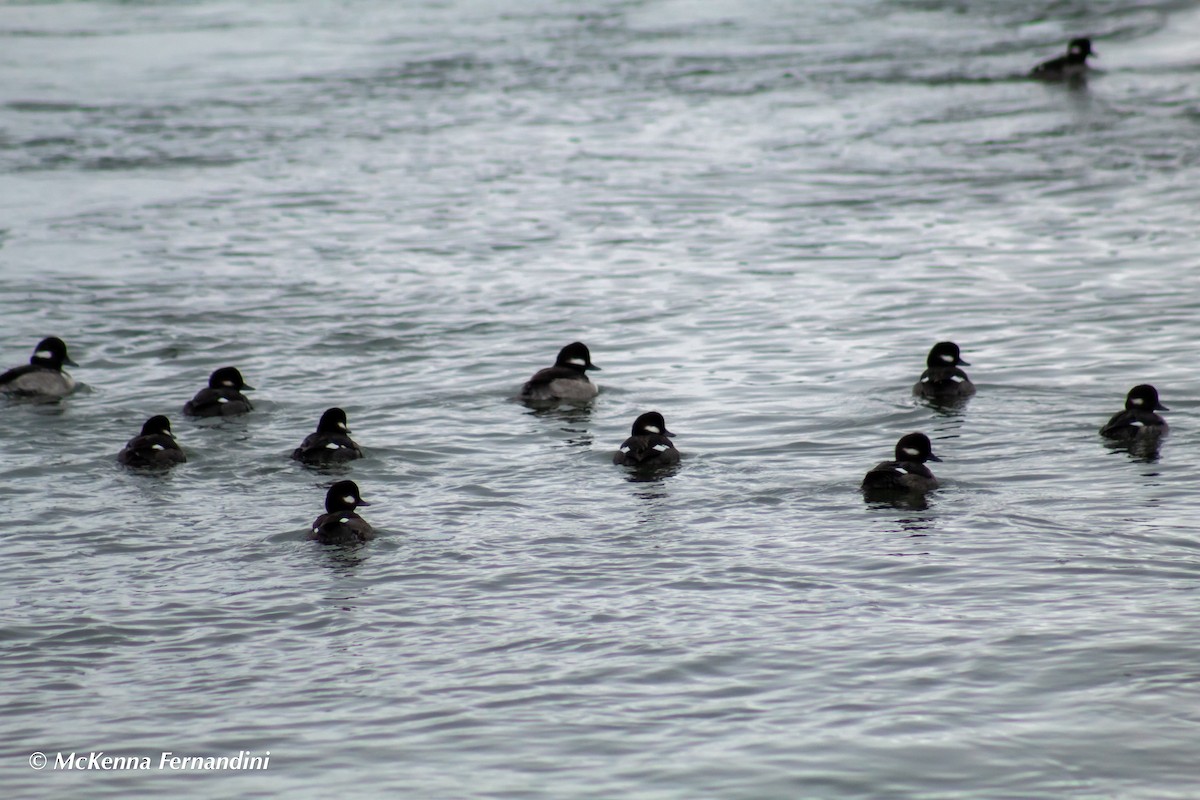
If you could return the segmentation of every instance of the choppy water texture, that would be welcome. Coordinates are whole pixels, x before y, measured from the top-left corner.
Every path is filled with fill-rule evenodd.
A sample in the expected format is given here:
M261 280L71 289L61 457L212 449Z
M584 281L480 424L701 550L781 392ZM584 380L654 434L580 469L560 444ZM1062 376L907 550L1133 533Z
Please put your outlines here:
M1200 503L1196 495L1200 204L1200 14L1191 3L631 2L49 3L0 5L0 357L12 367L45 335L66 338L83 388L60 405L0 404L3 796L659 798L1193 798L1200 783ZM860 476L912 429L933 437L943 487L922 507L863 502ZM32 771L30 752L115 754L271 755L267 771L236 773ZM576 338L590 344L602 393L590 408L535 413L512 400L521 382ZM1138 382L1157 384L1174 428L1156 460L1105 447L1095 432ZM304 538L332 479L356 479L381 537L358 549L322 547ZM609 462L635 415L662 410L685 458L676 473L640 482ZM908 396L930 344L958 340L980 392L964 409L941 412ZM339 472L311 472L286 457L330 405L342 405L368 457ZM169 413L191 461L167 475L134 474L115 465L115 452L151 414ZM246 419L190 422L178 411L216 366L240 366L258 406ZM1100 70L1084 88L1034 84L1023 73L1080 33L1094 36Z

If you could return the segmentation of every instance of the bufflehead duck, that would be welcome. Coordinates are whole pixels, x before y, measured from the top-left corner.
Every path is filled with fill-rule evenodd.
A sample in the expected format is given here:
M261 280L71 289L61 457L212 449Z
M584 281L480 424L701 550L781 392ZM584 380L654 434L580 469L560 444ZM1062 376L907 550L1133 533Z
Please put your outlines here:
M224 367L213 372L210 377L208 387L199 391L192 400L187 402L183 408L183 413L191 416L202 417L227 416L243 414L249 412L253 407L249 400L241 394L241 390L253 390L254 387L245 384L241 373L234 367Z
M1092 49L1090 38L1074 38L1068 44L1066 55L1045 61L1034 68L1030 73L1031 77L1044 80L1059 80L1084 77L1089 69L1086 59L1090 56L1097 55Z
M342 544L362 542L373 538L374 534L372 527L355 512L356 507L371 505L361 498L357 485L353 481L345 480L334 483L327 492L325 503L326 513L318 517L313 523L309 538L317 540L324 544Z
M895 449L895 460L880 462L866 474L862 483L862 490L883 490L917 492L923 492L938 488L938 481L929 469L923 463L927 461L942 461L932 451L931 442L927 436L921 433L911 433L901 438L897 443Z
M589 349L583 343L575 342L561 348L554 366L540 370L522 387L521 398L528 401L589 401L597 395L598 389L587 377L585 370L601 370L591 362Z
M308 435L292 455L293 459L312 464L326 464L347 461L362 457L362 452L358 445L348 436L347 418L344 410L337 408L330 408L323 413L315 432Z
M975 393L975 388L964 371L958 366L970 366L961 358L959 345L949 341L936 343L927 356L927 367L913 388L913 395L944 403L968 398Z
M676 435L667 430L663 416L657 412L648 412L639 416L632 425L632 435L625 440L613 457L613 463L619 465L642 466L653 466L677 464L680 460L680 453L668 437Z
M0 375L0 393L36 398L55 399L68 395L75 387L75 380L62 369L64 365L79 366L68 356L65 343L57 337L50 337L42 340L35 349L28 364L13 368Z
M186 456L174 438L171 429L169 419L163 415L156 415L147 420L143 426L140 434L129 441L118 455L118 462L133 467L168 467L174 464L187 462Z
M1170 410L1160 403L1158 393L1153 385L1143 384L1134 387L1128 392L1124 410L1114 415L1099 431L1102 436L1118 440L1129 441L1161 436L1167 432L1168 426L1165 420L1154 411Z

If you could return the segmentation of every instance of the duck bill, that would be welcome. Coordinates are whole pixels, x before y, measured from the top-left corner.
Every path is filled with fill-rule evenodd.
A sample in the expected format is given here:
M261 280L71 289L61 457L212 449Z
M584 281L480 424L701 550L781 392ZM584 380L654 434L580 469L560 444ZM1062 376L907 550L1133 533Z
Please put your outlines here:
M65 366L66 365L74 367L80 366L70 358L65 356L62 362Z
M585 370L602 371L601 368L593 364L588 363L584 367Z
M937 462L942 462L942 459L934 454L930 453L925 460Z
M365 500L361 499L359 499L356 504L360 506L368 506L372 505L371 503Z

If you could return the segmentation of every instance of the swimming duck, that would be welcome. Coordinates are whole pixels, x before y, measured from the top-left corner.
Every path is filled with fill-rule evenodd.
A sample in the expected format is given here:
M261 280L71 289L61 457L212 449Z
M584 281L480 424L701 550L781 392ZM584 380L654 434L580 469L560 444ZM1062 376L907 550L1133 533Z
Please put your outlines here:
M1112 416L1108 422L1100 430L1100 435L1117 440L1130 441L1163 436L1168 430L1168 425L1164 418L1154 412L1170 410L1162 404L1155 386L1144 384L1134 387L1128 392L1124 410Z
M68 355L65 343L58 337L48 337L38 343L28 363L9 370L0 375L0 393L21 397L50 400L64 397L72 392L76 385L74 379L62 369L64 365L78 366Z
M667 430L663 415L658 412L645 412L633 422L631 436L624 441L613 457L613 463L619 465L644 466L654 466L675 464L680 461L680 454L670 439L675 434Z
M144 424L139 435L131 439L118 454L118 461L128 466L141 468L158 467L169 467L175 464L187 462L186 455L174 438L168 417L162 415L157 415L148 419Z
M962 359L959 346L951 341L937 342L931 349L927 357L927 367L913 387L913 394L940 403L951 403L968 398L975 393L975 387L960 366L971 365Z
M589 349L583 343L575 342L561 348L554 366L543 369L534 374L524 385L521 390L521 398L527 401L557 401L561 400L579 402L591 400L598 394L598 389L587 377L585 370L601 370L591 362Z
M230 416L244 414L253 409L252 403L240 392L254 389L246 384L239 370L233 367L224 367L213 372L210 377L208 387L201 390L183 406L183 413L190 416L201 417Z
M342 408L328 408L320 418L316 431L308 435L297 449L292 453L292 458L310 464L327 464L347 461L363 457L362 452L358 445L350 438L346 414Z
M1090 70L1086 60L1090 56L1099 55L1092 50L1090 38L1076 38L1069 41L1066 55L1045 61L1037 66L1031 71L1030 76L1037 79L1052 81L1083 77Z
M373 528L354 510L359 506L366 506L371 504L361 498L358 486L353 481L345 480L334 483L328 490L325 502L326 513L319 516L313 523L309 538L319 541L323 544L346 544L366 541L374 537Z
M927 436L921 433L910 433L899 440L895 447L895 460L880 462L865 475L862 484L863 489L869 491L873 490L919 492L929 491L938 488L938 481L931 471L924 465L926 461L942 461L932 451L931 442Z

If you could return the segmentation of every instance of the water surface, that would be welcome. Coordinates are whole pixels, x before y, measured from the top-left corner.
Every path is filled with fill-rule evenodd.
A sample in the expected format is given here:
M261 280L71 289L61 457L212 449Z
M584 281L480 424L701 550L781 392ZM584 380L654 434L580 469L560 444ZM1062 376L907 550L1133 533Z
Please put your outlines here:
M60 405L1 404L3 776L7 796L366 796L550 798L1188 798L1197 784L1198 529L1195 341L1200 279L1196 254L1200 15L1190 3L1013 4L640 2L239 4L45 3L0 6L0 327L4 367L22 363L43 335L67 339L82 389ZM864 503L861 475L913 429L933 437L943 488L919 504ZM196 773L30 770L30 752L271 756L267 771ZM590 344L602 393L589 408L533 411L512 400L522 381L574 339ZM1156 459L1106 447L1095 432L1139 382L1158 385L1173 429ZM325 548L304 539L329 482L357 480L381 536L362 548ZM673 474L640 481L609 462L636 415L663 411L685 459ZM946 337L961 343L979 394L961 409L934 409L909 397L930 345ZM367 457L340 471L308 471L287 457L330 405L342 406ZM152 413L169 413L190 461L166 475L118 468L115 453ZM217 366L237 365L254 387L255 412L242 420L188 421L178 411ZM1023 74L1081 32L1094 37L1101 70L1082 88L1031 83Z

